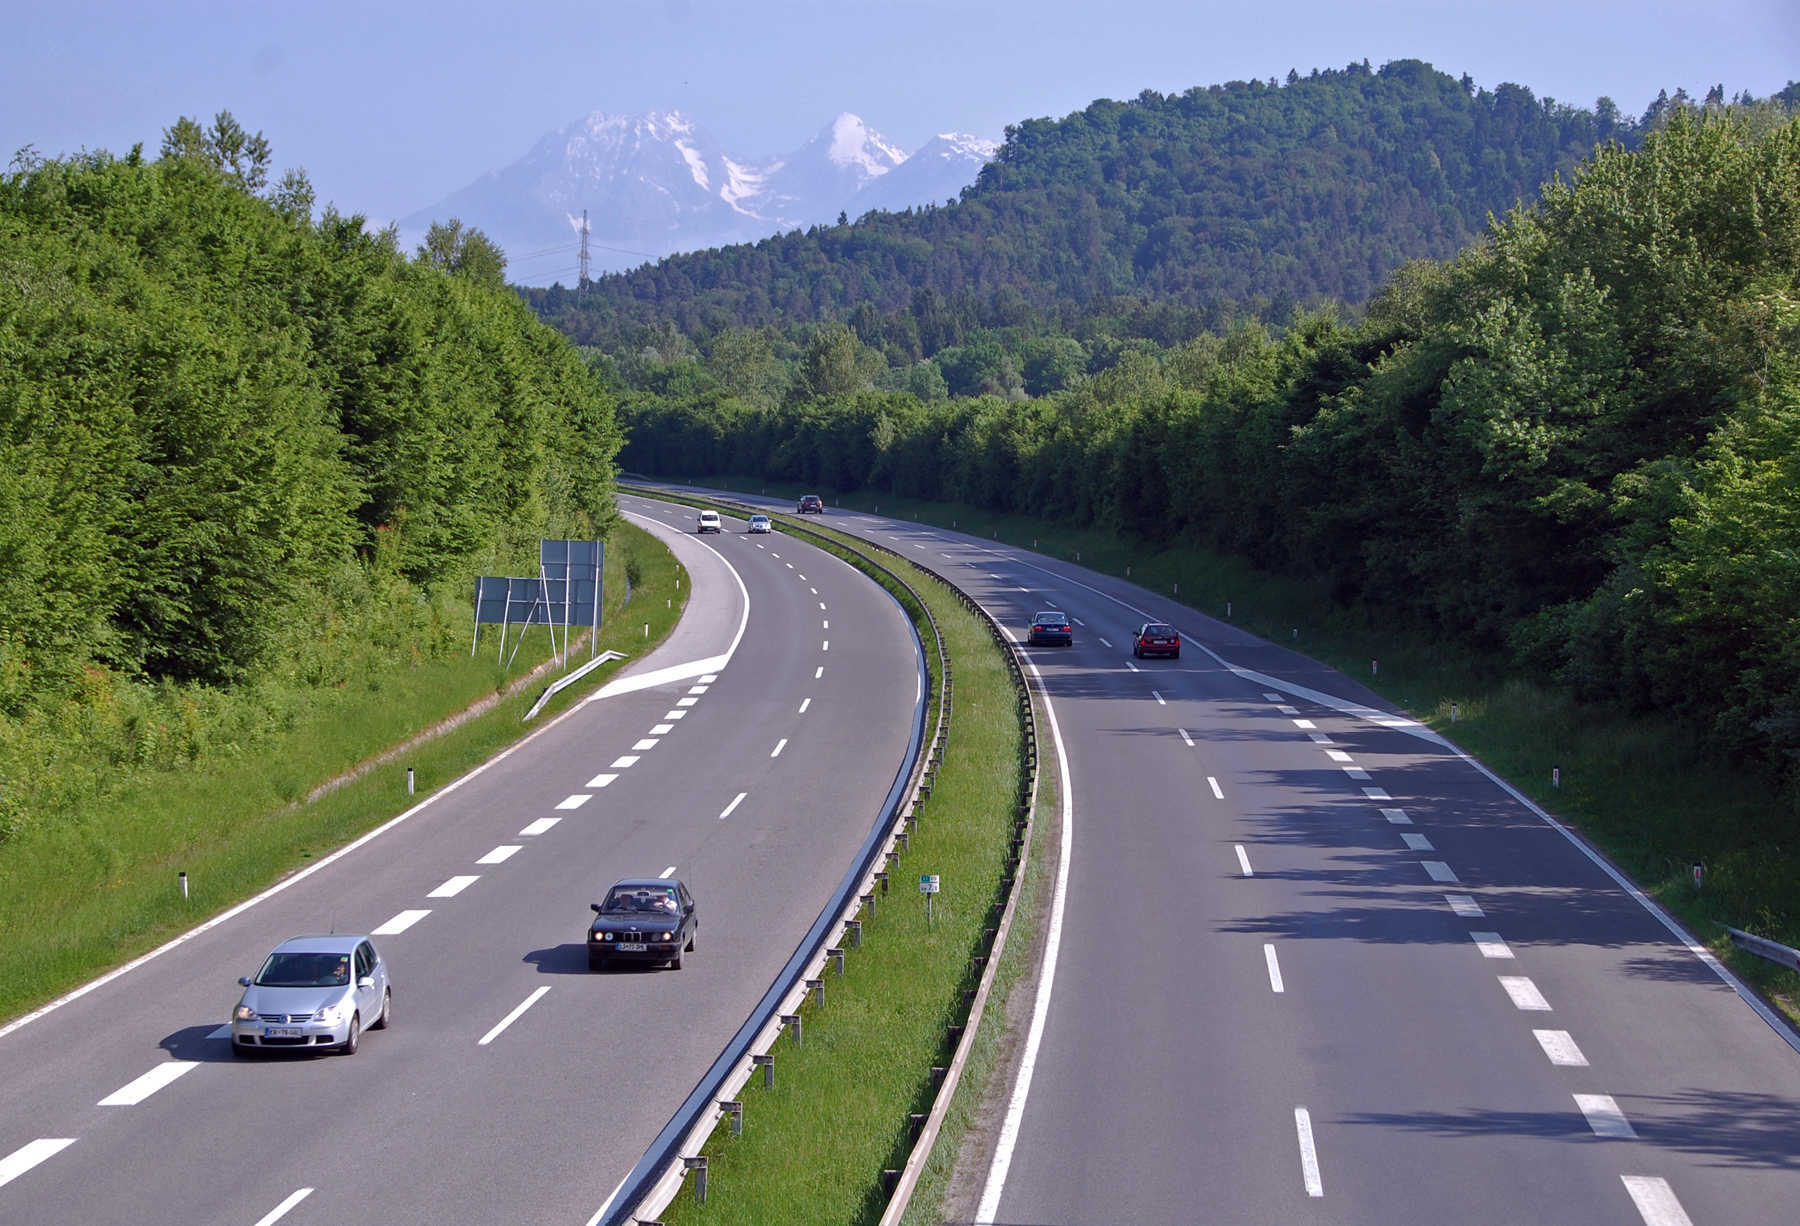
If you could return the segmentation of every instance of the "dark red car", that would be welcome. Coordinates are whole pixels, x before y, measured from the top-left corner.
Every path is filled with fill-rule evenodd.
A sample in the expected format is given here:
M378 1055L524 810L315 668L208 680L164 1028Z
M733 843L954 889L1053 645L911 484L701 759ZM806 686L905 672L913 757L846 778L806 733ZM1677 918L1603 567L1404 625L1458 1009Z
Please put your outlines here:
M1139 658L1155 655L1161 655L1179 659L1181 642L1179 633L1170 625L1152 622L1144 624L1136 634L1133 646L1133 655Z

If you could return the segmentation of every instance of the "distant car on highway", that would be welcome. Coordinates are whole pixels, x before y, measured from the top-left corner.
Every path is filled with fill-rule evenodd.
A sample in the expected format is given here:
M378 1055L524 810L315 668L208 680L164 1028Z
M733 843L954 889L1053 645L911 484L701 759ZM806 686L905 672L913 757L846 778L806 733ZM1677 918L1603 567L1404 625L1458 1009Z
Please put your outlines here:
M385 1029L391 1017L391 988L387 967L368 936L356 935L297 936L281 943L270 953L255 976L238 980L245 990L231 1017L230 1030L234 1054L245 1055L262 1050L334 1049L348 1056L357 1052L362 1029Z
M698 925L697 905L684 883L680 879L628 878L615 882L603 900L590 905L596 916L589 927L586 941L589 970L602 970L615 961L665 962L673 969L682 970L684 953L694 951Z
M710 510L701 510L698 515L698 525L696 531L702 534L709 532L722 533L722 522L718 512Z
M824 514L824 506L821 498L815 494L808 494L801 497L797 505L797 513L804 514L811 513Z
M752 514L748 520L747 531L752 534L764 534L772 532L772 522L767 515L759 514Z
M1141 658L1153 655L1163 655L1173 658L1179 658L1181 642L1180 636L1174 627L1163 623L1150 622L1143 625L1134 637L1133 650L1134 656Z
M1034 615L1029 628L1028 641L1030 645L1047 644L1073 646L1072 623L1066 614L1058 611L1042 611Z

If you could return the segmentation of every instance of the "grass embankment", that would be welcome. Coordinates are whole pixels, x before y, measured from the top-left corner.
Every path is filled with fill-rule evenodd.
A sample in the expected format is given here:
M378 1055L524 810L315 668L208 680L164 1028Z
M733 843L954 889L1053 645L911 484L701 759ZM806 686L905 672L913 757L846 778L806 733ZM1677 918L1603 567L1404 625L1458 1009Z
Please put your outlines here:
M874 1223L887 1205L880 1171L902 1166L912 1145L908 1114L928 1112L933 1092L930 1067L948 1064L953 1047L946 1028L964 1017L963 990L977 983L970 957L979 951L1005 863L1018 793L1021 740L1016 693L1003 658L982 623L934 580L906 561L883 556L882 562L902 575L931 606L954 669L954 706L941 769L886 895L864 919L863 947L847 951L843 977L827 972L824 1003L804 1006L801 1046L785 1036L777 1042L774 1087L765 1090L758 1076L745 1087L743 1135L719 1127L709 1141L709 1200L703 1206L686 1190L662 1214L670 1224L715 1221L811 1224ZM913 1204L936 1205L967 1115L959 1111L941 1135L937 1156ZM994 997L962 1098L972 1102L993 1059L1002 998ZM916 876L937 873L943 883L929 927ZM1008 952L1022 948L1018 927ZM1003 962L1006 982L1018 972Z
M1748 771L1707 752L1690 729L1677 721L1576 703L1561 691L1452 645L1411 638L1360 611L1333 607L1325 593L1312 585L1259 573L1240 561L1182 548L1152 550L1105 532L1068 529L1034 519L872 493L834 495L824 490L828 502L958 530L1073 561L1165 593L1179 585L1181 602L1335 667L1446 735L1598 847L1741 975L1800 1021L1800 975L1730 946L1723 924L1800 948L1800 816L1772 773ZM784 495L801 489L749 478L707 478L717 484ZM1706 866L1703 888L1693 885L1694 863ZM1552 769L1561 769L1561 788L1552 786Z
M151 948L380 823L489 758L611 675L619 665L604 666L560 695L528 726L520 718L558 671L509 694L507 688L552 654L547 630L533 627L508 668L499 661L500 630L484 627L478 655L471 657L472 611L464 608L460 650L433 659L399 648L385 667L371 668L345 686L318 690L283 715L286 726L239 752L207 752L180 769L134 769L78 810L36 823L0 847L0 1019L11 1018ZM688 594L684 573L668 550L643 530L622 525L609 550L606 603L598 647L638 656L669 633ZM500 695L493 707L310 801L313 790L481 701ZM625 559L635 558L639 576L628 606L624 602ZM184 903L176 885L181 870L189 876L190 896ZM414 768L417 796L406 792L406 767ZM575 665L589 656L571 649Z

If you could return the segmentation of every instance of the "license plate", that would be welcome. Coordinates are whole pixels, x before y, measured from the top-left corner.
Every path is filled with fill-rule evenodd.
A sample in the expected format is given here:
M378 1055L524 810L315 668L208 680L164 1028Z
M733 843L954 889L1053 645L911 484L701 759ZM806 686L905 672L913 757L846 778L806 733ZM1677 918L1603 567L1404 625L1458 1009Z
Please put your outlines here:
M303 1031L297 1027L265 1027L264 1038L298 1038L303 1037Z
M647 946L643 943L617 943L616 950L620 952L647 952Z

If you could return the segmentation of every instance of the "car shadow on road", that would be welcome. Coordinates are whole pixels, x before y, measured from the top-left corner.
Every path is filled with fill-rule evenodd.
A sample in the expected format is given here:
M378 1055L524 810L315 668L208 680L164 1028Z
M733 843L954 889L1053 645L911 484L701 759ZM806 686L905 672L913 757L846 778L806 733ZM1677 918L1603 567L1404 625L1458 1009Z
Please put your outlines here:
M589 975L585 943L570 942L531 951L524 955L523 961L536 967L540 974L553 975Z
M214 1037L221 1028L221 1023L214 1023L185 1027L161 1039L158 1045L174 1059L198 1062L229 1062L234 1059L229 1037Z

